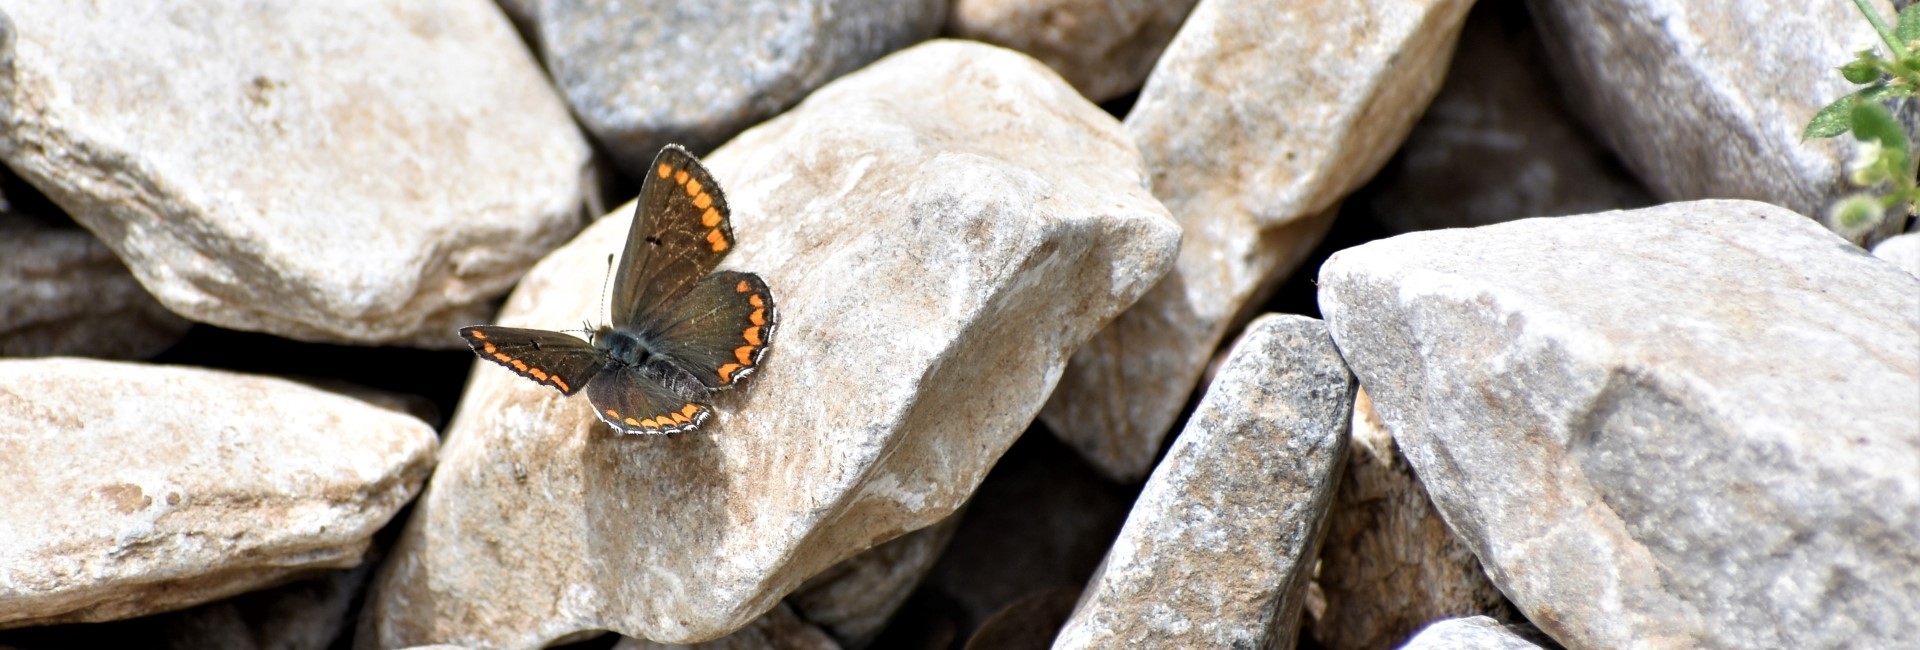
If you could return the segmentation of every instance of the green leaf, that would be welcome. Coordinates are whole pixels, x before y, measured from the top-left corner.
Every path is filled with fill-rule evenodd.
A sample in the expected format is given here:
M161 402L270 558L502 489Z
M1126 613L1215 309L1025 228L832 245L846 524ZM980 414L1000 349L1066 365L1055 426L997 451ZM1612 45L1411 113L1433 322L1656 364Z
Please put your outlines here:
M1857 96L1867 91L1861 91L1841 97L1818 111L1808 124L1803 134L1803 140L1834 137L1846 133L1849 128L1849 118L1851 109L1857 101Z
M1905 169L1910 153L1908 136L1904 128L1887 109L1875 102L1861 101L1850 109L1850 127L1857 139L1876 142L1893 157L1889 162L1892 169Z
M1895 34L1897 38L1901 41L1903 46L1920 39L1920 4L1910 5L1899 14Z
M1882 72L1877 57L1873 57L1870 52L1863 52L1862 56L1840 68L1841 75L1853 84L1865 84L1877 80L1882 76Z

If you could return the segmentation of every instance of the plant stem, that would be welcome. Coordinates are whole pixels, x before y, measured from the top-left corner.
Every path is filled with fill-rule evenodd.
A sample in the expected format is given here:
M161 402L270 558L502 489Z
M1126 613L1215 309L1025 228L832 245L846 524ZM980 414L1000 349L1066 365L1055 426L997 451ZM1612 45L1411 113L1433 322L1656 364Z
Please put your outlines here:
M1871 23L1882 39L1890 47L1894 60L1907 57L1907 51L1904 44L1900 42L1892 27L1887 24L1883 16L1870 6L1870 0L1852 0L1867 20Z

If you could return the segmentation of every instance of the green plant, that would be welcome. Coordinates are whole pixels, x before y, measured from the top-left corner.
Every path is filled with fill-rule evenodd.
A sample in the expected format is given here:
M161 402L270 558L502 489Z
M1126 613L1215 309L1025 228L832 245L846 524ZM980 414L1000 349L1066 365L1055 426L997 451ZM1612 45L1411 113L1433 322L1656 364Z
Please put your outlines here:
M1810 121L1802 136L1809 139L1833 137L1850 132L1862 143L1850 168L1850 182L1862 187L1888 186L1885 194L1857 193L1835 203L1828 216L1828 226L1843 237L1857 241L1879 228L1889 213L1900 214L1903 221L1915 214L1916 201L1920 201L1920 190L1910 166L1913 154L1905 128L1881 103L1888 99L1914 96L1920 89L1920 4L1912 5L1899 13L1896 25L1890 27L1882 16L1869 5L1869 0L1853 0L1857 7L1873 26L1892 56L1883 59L1873 48L1857 52L1855 60L1839 68L1844 79L1864 87L1837 100L1820 110Z

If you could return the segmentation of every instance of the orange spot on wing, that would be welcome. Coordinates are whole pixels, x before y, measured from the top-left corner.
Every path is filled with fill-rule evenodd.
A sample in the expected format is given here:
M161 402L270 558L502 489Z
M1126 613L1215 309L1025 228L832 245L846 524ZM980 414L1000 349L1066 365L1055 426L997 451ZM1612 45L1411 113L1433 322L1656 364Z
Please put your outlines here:
M702 224L707 227L712 228L720 224L721 218L717 210L708 206L702 217Z
M689 196L695 196L699 194L702 184L696 179L690 179L685 184L685 190Z
M765 306L762 297L757 294L756 295L750 296L748 300L750 305L756 308L762 308Z
M671 175L673 171L670 165L663 163L658 166L657 171L658 176L663 179L667 178Z
M552 375L550 378L551 382L564 392L571 392L571 388L567 383L563 381L561 377L557 375Z
M671 419L676 423L681 424L689 422L690 418L679 413L671 413Z
M699 411L699 407L692 403L688 403L682 406L680 413L686 416L691 417Z
M497 353L497 349L495 345L491 343L483 343L483 347L485 352L489 354L493 354Z
M749 292L751 288L748 282L742 279L736 286L736 292L741 293Z
M758 326L746 328L743 333L744 338L750 345L758 346L762 344Z
M680 170L675 173L675 182L683 185L687 183L689 176L687 172L683 170Z
M648 428L659 428L659 424L657 420L653 419L646 419L638 422L637 425Z
M713 252L720 252L726 250L728 244L725 238L718 229L710 230L706 239L711 244Z
M487 337L484 332L477 330L471 330L469 333L473 338L486 341Z
M513 359L509 356L503 353L494 353L493 355L500 363L509 364L513 362Z
M721 366L718 370L718 375L723 383L727 383L731 381L731 376L741 368L740 364L727 363Z
M735 349L736 358L742 366L752 365L751 355L755 348L754 346L741 346Z
M696 207L704 209L709 208L712 203L712 199L710 195L704 192L699 194L694 198L693 203Z
M621 417L615 410L611 409L604 409L603 411L608 417L617 419Z
M545 381L550 377L547 373L537 368L529 370L529 374L538 381Z
M632 426L641 426L641 422L633 418L630 417L623 420L627 425Z
M764 326L766 323L764 316L764 309L755 309L750 315L750 322L757 327L760 326Z
M516 369L522 372L527 372L529 368L522 360L515 359L511 363Z

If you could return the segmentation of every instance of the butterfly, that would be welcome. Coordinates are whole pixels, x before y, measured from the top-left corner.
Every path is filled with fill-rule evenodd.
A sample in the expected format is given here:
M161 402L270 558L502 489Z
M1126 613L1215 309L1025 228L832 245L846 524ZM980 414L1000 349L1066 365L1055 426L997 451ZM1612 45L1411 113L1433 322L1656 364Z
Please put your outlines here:
M712 416L711 393L733 387L757 369L771 342L779 318L768 285L754 273L714 270L735 245L729 211L720 187L695 157L679 145L668 145L659 152L645 177L615 280L611 303L611 325L603 325L586 341L562 332L484 325L466 327L458 331L480 357L569 396L585 389L597 416L619 432L630 434L669 434L695 430Z

